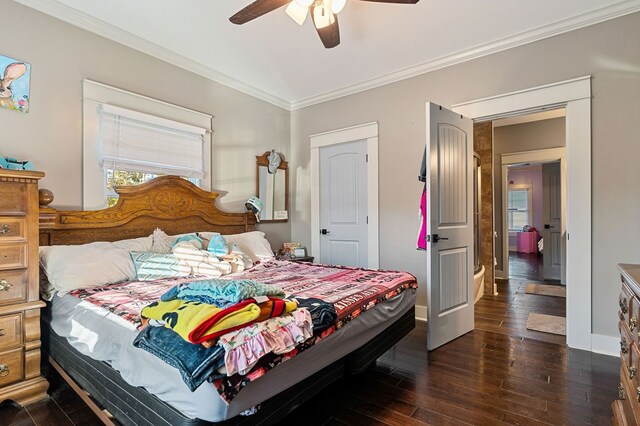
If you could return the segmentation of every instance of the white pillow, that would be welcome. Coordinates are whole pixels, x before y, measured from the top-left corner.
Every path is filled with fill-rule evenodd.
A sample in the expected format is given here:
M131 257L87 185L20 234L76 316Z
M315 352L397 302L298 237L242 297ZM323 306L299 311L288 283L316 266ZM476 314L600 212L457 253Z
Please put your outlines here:
M146 237L115 242L97 242L81 245L42 246L39 251L40 263L46 274L48 280L55 290L62 295L77 289L101 286L134 279L136 275L135 268L130 256L130 250L149 251L151 240Z
M230 247L234 244L254 262L269 259L275 257L269 242L265 237L265 233L260 231L252 231L239 234L223 235ZM207 232L201 232L200 234L207 239L211 239L215 233Z

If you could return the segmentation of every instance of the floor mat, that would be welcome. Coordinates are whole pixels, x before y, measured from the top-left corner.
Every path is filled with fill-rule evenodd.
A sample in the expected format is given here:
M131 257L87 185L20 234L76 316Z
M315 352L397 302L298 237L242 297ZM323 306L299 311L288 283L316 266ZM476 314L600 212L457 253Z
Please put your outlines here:
M526 327L529 330L561 335L566 335L566 318L557 316L535 313L531 312L528 317Z
M546 296L561 297L566 298L566 287L559 285L553 285L537 284L531 283L526 286L525 294L534 294Z

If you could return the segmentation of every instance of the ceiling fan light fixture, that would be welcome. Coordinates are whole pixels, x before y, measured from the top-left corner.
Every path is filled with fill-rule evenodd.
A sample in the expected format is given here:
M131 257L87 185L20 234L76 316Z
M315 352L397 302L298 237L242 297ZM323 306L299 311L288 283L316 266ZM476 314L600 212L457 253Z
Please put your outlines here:
M332 13L336 14L340 13L343 9L346 3L346 0L332 0L331 7Z
M299 6L303 7L307 7L311 6L314 2L316 0L294 0L293 2L297 3Z
M306 19L308 12L308 7L300 6L297 0L293 0L287 7L285 11L298 25L303 25Z
M313 10L313 20L315 25L317 29L325 28L331 25L335 22L334 14L331 10L331 0L322 0L321 4L316 6Z

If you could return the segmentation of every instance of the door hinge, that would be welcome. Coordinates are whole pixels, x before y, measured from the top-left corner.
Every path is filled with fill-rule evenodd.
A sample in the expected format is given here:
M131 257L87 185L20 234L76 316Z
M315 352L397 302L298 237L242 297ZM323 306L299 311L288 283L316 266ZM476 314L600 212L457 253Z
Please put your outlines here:
M369 223L368 220L368 216L366 216L366 223L368 224Z
M366 162L368 162L368 154L366 154Z

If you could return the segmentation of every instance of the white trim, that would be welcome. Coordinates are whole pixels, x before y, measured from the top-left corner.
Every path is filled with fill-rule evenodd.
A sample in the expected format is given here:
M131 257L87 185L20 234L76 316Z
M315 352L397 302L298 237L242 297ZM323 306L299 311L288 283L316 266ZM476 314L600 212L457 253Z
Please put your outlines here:
M563 107L567 102L591 97L590 82L591 76L583 76L572 79L499 95L453 105L454 110L468 117L482 117L474 121L488 121L530 113L556 109Z
M524 112L534 112L566 106L566 161L572 166L567 168L567 213L566 220L568 237L566 246L567 318L567 345L573 348L592 350L591 326L592 322L592 299L591 218L592 214L591 201L591 94L590 76L575 79L460 104L453 109L457 112L469 116L477 121L485 121L497 117L504 117L518 115Z
M93 17L60 2L47 0L15 0L16 2L66 22L70 24L126 46L144 53L178 67L202 76L208 79L274 105L290 111L290 102L272 94L241 81L157 44L137 36L127 31Z
M509 240L508 220L507 216L508 198L507 194L509 185L508 182L508 168L509 164L550 162L560 160L563 164L566 160L566 151L564 147L554 148L526 151L501 154L502 180L501 184L502 202L501 210L502 222L503 247L502 260L503 268L502 272L505 279L509 279L509 252L511 248ZM564 182L565 174L562 174L563 178L562 189L566 188ZM566 224L566 218L561 222ZM566 196L563 204L566 205ZM564 229L561 231L564 236Z
M363 124L347 127L342 129L329 131L315 134L309 136L311 149L359 140L373 138L378 136L378 122L371 122Z
M565 111L563 107L558 109L525 115L515 116L499 120L493 121L493 128L508 126L518 124L522 124L526 123L546 120L565 116Z
M427 317L428 319L427 312L427 306L415 305L415 318L418 322L419 321L427 322Z
M620 344L619 337L605 336L607 335L591 334L592 348L592 352L616 357L620 357Z
M363 82L315 96L291 102L290 110L295 110L368 90L396 82L450 66L468 61L565 33L616 18L640 11L640 3L636 0L628 0L619 3L546 25L514 35L483 44L436 59Z
M90 16L60 2L47 0L15 0L16 2L49 15L83 29L137 50L236 90L290 111L325 102L389 84L457 64L579 29L640 11L639 0L627 0L576 16L555 22L511 36L480 45L381 76L373 79L307 98L296 100L287 100L222 73L202 64L115 26Z
M319 236L320 228L320 148L360 140L366 140L368 160L367 165L367 175L368 241L368 268L379 268L379 185L378 178L379 172L378 155L378 122L372 122L316 134L310 136L311 163L310 167L311 171L311 255L319 259L320 251L320 240Z

